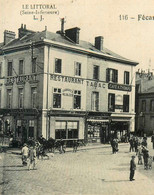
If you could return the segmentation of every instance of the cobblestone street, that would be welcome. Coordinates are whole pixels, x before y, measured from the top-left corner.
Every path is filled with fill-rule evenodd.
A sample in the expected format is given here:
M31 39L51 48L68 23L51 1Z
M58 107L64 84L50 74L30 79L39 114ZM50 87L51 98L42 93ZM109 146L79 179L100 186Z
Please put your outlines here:
M119 153L113 155L111 152L111 147L104 147L102 144L102 148L93 149L89 150L81 150L76 153L68 152L64 154L56 154L48 160L39 160L37 166L37 170L28 171L27 168L21 166L21 155L9 154L10 153L1 154L0 167L0 172L2 176L0 184L1 188L1 194L7 195L20 194L18 195L27 194L38 194L42 195L51 194L93 194L116 195L131 195L129 194L153 195L154 193L153 187L154 183L154 170L144 170L142 165L137 165L137 170L135 174L135 181L131 182L129 180L129 164L132 153L129 153L129 144L123 144L119 146ZM151 144L149 142L149 148L152 148ZM137 163L137 157L136 160Z

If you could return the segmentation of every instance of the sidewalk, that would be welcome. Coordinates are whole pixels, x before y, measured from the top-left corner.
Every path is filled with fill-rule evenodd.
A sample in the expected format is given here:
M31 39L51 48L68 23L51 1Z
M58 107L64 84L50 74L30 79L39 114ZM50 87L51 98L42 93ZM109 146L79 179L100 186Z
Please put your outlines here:
M95 144L91 145L92 144L89 145L78 147L78 150L76 151L87 150L101 148L107 148L112 146L109 144ZM8 148L7 153L19 155L21 155L21 149L19 148ZM70 147L66 148L66 152L72 152L73 150L73 148L68 148ZM121 145L125 145L130 143L119 143L119 147ZM58 149L57 151L56 149L55 153L59 153Z

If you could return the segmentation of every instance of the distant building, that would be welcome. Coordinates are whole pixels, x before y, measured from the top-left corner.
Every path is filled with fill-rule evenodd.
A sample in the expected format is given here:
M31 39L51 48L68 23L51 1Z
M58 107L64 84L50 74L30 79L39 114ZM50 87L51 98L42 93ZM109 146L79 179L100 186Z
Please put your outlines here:
M131 61L116 54L104 47L102 36L96 37L94 45L88 42L79 40L79 33L80 29L76 27L70 29L64 30L63 20L61 30L54 33L45 30L41 32L35 32L27 29L25 25L18 29L18 38L15 38L15 33L10 31L4 31L4 41L1 45L0 56L0 72L1 76L0 83L0 117L1 124L0 129L2 133L13 132L15 138L25 141L30 137L35 138L41 135L48 139L50 137L57 139L63 138L67 140L76 139L83 139L89 142L100 142L105 143L110 139L110 135L114 133L120 135L134 131L135 103L134 105L135 95L135 91L134 68L138 63Z
M153 133L154 129L154 77L152 72L146 72L142 71L140 72L136 72L136 126L135 124L137 134L143 136L144 134L149 135L150 135Z

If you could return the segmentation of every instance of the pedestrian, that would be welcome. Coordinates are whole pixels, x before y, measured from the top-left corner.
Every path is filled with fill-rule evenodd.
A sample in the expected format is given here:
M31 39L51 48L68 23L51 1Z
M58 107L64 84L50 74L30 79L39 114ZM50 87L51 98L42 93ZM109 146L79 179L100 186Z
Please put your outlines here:
M27 166L27 160L29 152L29 147L28 149L27 144L24 144L22 150L21 149L22 157L22 162L23 166Z
M151 135L151 140L153 147L154 150L154 132L152 136Z
M130 181L134 181L135 179L134 178L136 167L135 160L135 156L133 155L131 160L130 163L130 179L129 177Z
M143 146L142 152L143 154L144 165L144 169L146 169L147 171L148 167L148 164L149 152L147 148Z
M130 151L129 149L130 153L132 151L134 151L134 141L133 137L130 137L129 141L130 145Z
M63 153L65 153L64 142L64 141L61 137L60 144L60 154Z
M35 146L31 146L29 151L29 155L28 158L29 156L29 161L28 170L32 169L30 168L34 169L36 165L36 151Z
M143 164L142 161L142 157L143 153L142 155L142 149L141 144L138 148L137 154L138 158L138 165L142 165Z

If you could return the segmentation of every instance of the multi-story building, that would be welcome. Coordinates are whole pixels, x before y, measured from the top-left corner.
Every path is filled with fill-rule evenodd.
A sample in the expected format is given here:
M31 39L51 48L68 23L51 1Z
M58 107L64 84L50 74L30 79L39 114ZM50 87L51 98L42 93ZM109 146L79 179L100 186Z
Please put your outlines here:
M1 131L4 132L12 131L15 137L24 141L29 137L36 138L42 134L46 138L51 137L57 139L63 138L67 140L72 139L84 139L87 141L96 141L106 142L109 138L111 133L116 132L122 134L130 131L134 131L134 118L135 114L134 110L135 90L135 81L133 80L134 68L138 63L126 59L112 52L104 47L103 42L103 37L100 36L95 38L95 44L88 43L79 39L79 28L75 28L64 30L63 20L61 30L56 33L52 33L46 30L40 32L36 32L26 29L25 25L18 29L18 38L15 38L15 33L10 31L4 31L4 42L1 46L1 53L0 57L1 65L0 71L1 71L0 87L1 99L0 109L1 123Z
M136 133L139 135L143 136L144 134L149 135L151 135L154 131L154 80L153 73L149 71L150 72L143 72L145 71L139 72L140 71L136 72L136 121L135 125Z

